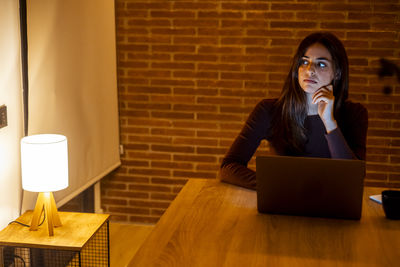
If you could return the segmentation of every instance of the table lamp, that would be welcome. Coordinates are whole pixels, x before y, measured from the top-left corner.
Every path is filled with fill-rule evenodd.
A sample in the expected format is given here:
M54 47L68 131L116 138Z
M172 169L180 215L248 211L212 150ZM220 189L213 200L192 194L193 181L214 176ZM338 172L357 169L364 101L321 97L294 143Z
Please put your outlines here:
M55 202L52 192L64 189L68 186L68 150L67 139L64 135L50 134L39 134L25 137L21 139L21 158L22 186L24 190L35 192L39 192L31 222L30 230L37 230L39 221L43 210L47 221L49 237L54 235L53 227L62 226Z

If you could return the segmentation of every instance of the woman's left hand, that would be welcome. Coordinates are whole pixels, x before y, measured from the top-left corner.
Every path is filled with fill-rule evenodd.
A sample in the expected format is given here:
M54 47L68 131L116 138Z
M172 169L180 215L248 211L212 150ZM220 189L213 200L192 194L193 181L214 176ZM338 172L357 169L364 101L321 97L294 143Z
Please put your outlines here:
M337 128L337 123L334 117L334 102L333 87L332 85L328 85L320 88L315 92L312 99L314 104L318 104L318 113L325 126L327 134L328 133L329 133L335 129Z

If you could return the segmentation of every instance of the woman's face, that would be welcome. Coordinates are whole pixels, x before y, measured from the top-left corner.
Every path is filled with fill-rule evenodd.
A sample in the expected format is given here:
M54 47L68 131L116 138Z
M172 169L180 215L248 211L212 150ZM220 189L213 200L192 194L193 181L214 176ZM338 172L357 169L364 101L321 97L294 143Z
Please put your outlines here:
M312 94L320 88L331 84L334 76L332 57L329 51L321 44L316 43L307 48L305 55L301 59L300 65L298 69L298 81L301 87L306 93L310 93Z

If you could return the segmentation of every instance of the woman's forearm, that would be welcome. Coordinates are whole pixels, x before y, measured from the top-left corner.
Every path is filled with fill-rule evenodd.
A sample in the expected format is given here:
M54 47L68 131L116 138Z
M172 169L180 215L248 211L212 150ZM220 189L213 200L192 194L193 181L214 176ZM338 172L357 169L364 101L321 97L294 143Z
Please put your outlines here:
M223 165L220 170L218 176L219 179L223 182L236 185L255 190L256 186L256 173L252 170L248 169L247 167L235 162L231 162L233 163L228 163Z

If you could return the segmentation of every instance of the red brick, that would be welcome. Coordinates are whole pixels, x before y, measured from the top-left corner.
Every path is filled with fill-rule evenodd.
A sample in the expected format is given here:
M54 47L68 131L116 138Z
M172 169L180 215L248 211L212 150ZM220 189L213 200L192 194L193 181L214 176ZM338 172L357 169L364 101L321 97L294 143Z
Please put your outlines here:
M152 28L151 31L152 34L159 35L193 35L196 33L195 29L183 29L161 28Z
M241 66L237 64L217 64L203 63L199 63L198 65L198 69L201 70L210 70L229 71L239 71L241 70Z
M141 78L148 78L150 77L155 78L153 77L162 78L169 77L171 76L171 72L166 70L128 70L128 76L132 77Z
M124 51L124 50L128 51L132 51L143 52L149 51L149 48L150 46L146 44L138 45L131 45L133 44L126 45L120 44L116 47L118 47L119 51Z
M386 3L388 4L383 3L386 1L383 1L382 4L375 4L374 7L374 11L379 12L393 12L398 14L398 13L400 10L400 5L397 1L397 4L394 0L393 3L394 4Z
M167 127L171 126L171 122L165 121L166 120L152 119L145 119L135 118L131 118L128 120L128 124L136 126L136 125L140 125L145 127L150 126Z
M247 16L247 18L252 19L263 19L270 20L283 19L287 20L288 19L292 19L295 17L295 13L293 12L288 12L266 11L260 10L258 11L254 11L256 12L250 11L246 12Z
M291 28L289 29L298 28L316 28L317 24L316 22L300 21L271 21L270 24L271 28Z
M318 4L304 3L298 3L286 4L276 3L272 3L271 6L271 10L276 11L274 10L284 11L293 10L291 11L304 10L315 10L318 8Z
M253 108L252 107L234 106L221 106L220 111L223 113L246 113L246 114L250 112Z
M168 62L152 62L151 65L152 68L156 68L173 69L186 69L184 70L190 69L194 69L195 67L194 63L186 63Z
M123 191L109 190L108 185L107 187L107 191L106 195L112 197L116 197L131 198L135 198L144 199L149 198L149 193L145 192L141 192L129 191L125 192Z
M113 177L113 181L121 181L129 183L137 183L148 184L150 183L150 179L147 177L139 177L135 176L121 175L117 174Z
M226 12L208 11L199 11L198 13L198 17L201 18L225 18L240 19L244 17L244 14L241 12Z
M207 88L196 89L190 88L174 88L174 94L179 95L216 95L218 94L218 90L217 89ZM196 82L199 83L199 81ZM201 79L200 82L201 84Z
M154 151L160 152L179 153L194 153L194 148L190 146L186 146L166 145L151 145L151 150Z
M224 79L244 80L265 80L266 76L266 74L264 73L251 73L249 72L245 73L227 72L222 72L221 74L221 78Z
M130 26L139 27L143 27L160 26L171 26L171 22L169 20L163 19L156 20L142 19L131 19L127 21L127 25Z
M348 38L355 39L377 39L381 40L383 39L388 40L392 40L396 38L396 33L394 32L367 32L363 31L359 32L351 32L351 31L347 33Z
M217 111L217 107L213 105L202 105L198 104L194 105L190 104L176 104L173 106L173 110L182 111L188 111L193 112L202 111L211 112L215 112Z
M196 150L197 153L200 154L222 154L226 153L226 149L222 148L206 147L198 147Z
M338 29L336 28L345 29L350 29L352 30L357 29L361 29L366 30L370 29L370 27L369 23L350 22L325 22L321 23L321 28L324 29Z
M130 157L135 158L148 159L153 160L157 159L162 160L171 160L171 155L163 153L146 152L140 151L136 151L129 153L130 155Z
M195 131L191 130L181 129L172 129L158 128L154 128L150 130L152 135L158 135L175 136L193 136L195 135Z
M152 45L152 50L155 52L194 52L195 50L195 46L191 45Z
M174 144L187 145L198 145L213 146L217 146L218 142L216 139L200 138L175 138L173 142Z
M268 44L269 40L270 39L264 38L260 38L262 37L257 38L251 37L247 37L237 38L228 37L224 38L221 38L221 44L224 45L257 45L264 46Z
M231 90L225 89L227 90L221 90L221 96L230 96L235 95L233 96L248 97L265 97L265 90Z
M155 85L172 86L193 86L194 84L194 82L190 80L186 80L170 79L151 79L151 85Z
M129 9L142 9L146 10L153 9L169 9L171 5L170 4L170 3L166 1L162 1L146 2L135 1L130 3L131 2L126 3L126 8Z
M225 105L234 104L238 105L242 103L241 99L236 98L220 97L198 97L197 99L198 103L207 103L221 105Z
M221 21L221 27L224 28L231 28L229 27L238 28L267 28L268 26L268 22L264 20L255 20L255 19L239 21L240 20L225 20L225 19Z
M178 129L181 128L185 128L193 130L191 132L191 133L196 129L203 129L201 128L209 129L213 129L217 127L215 123L209 122L197 121L174 121L172 126Z
M151 10L150 13L151 17L156 18L169 18L167 19L174 18L194 18L195 16L195 12L191 11L155 11Z
M176 170L173 172L173 176L175 177L194 178L206 178L215 179L216 177L216 173L214 172L205 172L195 171L191 172L187 171L182 171Z
M241 118L241 117L237 115L227 114L222 114L204 113L199 113L197 118L200 120L204 120L209 121L211 120L218 121L233 120L231 121L240 120Z
M138 191L143 191L148 192L146 191L159 192L169 192L171 191L170 187L166 186L154 185L130 185L129 188L129 190Z
M116 9L116 16L118 19L125 18L133 18L131 17L140 18L147 18L148 16L148 11L146 10L128 10ZM120 20L123 21L125 20Z
M129 37L128 38L128 42L131 43L147 43L164 44L170 44L172 40L172 39L170 36L154 35L150 37L141 36Z
M151 193L151 199L160 200L167 200L171 201L175 199L176 195L176 194L159 193Z
M201 80L197 82L197 85L201 87L210 87L227 88L241 88L242 86L242 82L240 81L231 81L213 80ZM208 93L207 95L209 95Z
M219 22L217 21L219 20L211 19L174 19L173 22L173 26L176 27L218 27Z
M208 131L200 130L202 131L198 131L197 135L200 137L220 138L232 138L236 137L237 133L236 131L230 132L232 131L227 132L229 131Z
M101 203L105 205L111 205L126 206L127 204L127 200L123 199L116 199L102 198Z
M255 47L249 47L247 48L246 49L246 53L249 54L260 54L269 55L273 54L276 55L280 55L285 54L283 55L291 54L291 50L287 48L276 47L276 48ZM264 59L264 64L267 60L268 59ZM254 58L249 58L252 59Z
M128 141L131 142L151 143L158 143L167 144L172 143L172 137L165 137L155 136L151 135L151 136L130 135L128 138ZM155 129L151 129L151 132L154 133L153 130ZM149 131L150 133L150 129L148 129Z
M241 28L198 28L198 30L197 31L199 36L213 36L217 37L220 36L243 36L245 30Z
M390 126L390 121L383 120L379 120L369 119L368 123L368 127L369 129L380 128L389 128Z
M147 87L143 86L130 86L129 85L128 90L130 93L145 93L150 94L154 93L163 94L167 94L171 93L171 92L170 88L166 87L157 87L151 86Z
M323 10L330 11L358 11L371 12L371 6L368 4L350 4L337 3L333 4L322 4L322 6Z
M154 103L155 104L147 103L132 103L128 102L127 108L132 109L141 109L150 110L148 109L157 110L171 110L171 106L172 107L170 104L166 104Z
M195 96L186 96L172 95L174 96L168 95L151 95L150 99L154 102L158 102L177 103L194 103L195 101Z
M149 162L136 160L121 160L121 162L122 164L132 166L147 167L149 166ZM148 148L144 149L147 150L148 150ZM117 178L116 182L118 180Z
M208 156L190 155L173 155L173 160L176 161L196 162L216 162L216 157L214 156ZM189 178L191 177L186 177Z
M218 43L218 39L214 37L193 37L179 36L175 36L173 40L174 44L203 44L205 45L214 44L214 45Z
M215 61L217 60L217 56L215 55L208 55L190 54L178 54L174 55L174 60L181 61ZM195 43L197 43L196 41Z
M151 180L153 184L162 184L179 185L185 185L187 181L187 179L180 179L162 178L152 178ZM177 163L178 165L178 169L188 169L186 168L181 168L181 166L190 164L188 163ZM153 198L153 193L152 196L151 198Z
M139 60L157 60L166 61L170 61L171 57L171 56L167 54L155 53L150 54L134 53L128 53L127 55L128 59Z
M202 54L240 54L242 50L240 47L219 46L208 46L200 45L198 49L198 52Z
M300 20L304 20L306 21L311 20L329 21L327 20L338 21L344 21L346 18L346 14L343 12L313 12L305 11L303 12L296 12L296 18Z
M238 11L245 10L269 10L270 8L270 4L268 3L250 3L252 2L246 3L235 3L223 2L222 5L221 5L224 10L240 10Z
M149 145L147 144L142 144L144 143L139 144L135 144L129 143L131 144L127 144L123 147L129 152L129 150L147 150L149 149Z
M284 65L272 64L247 64L245 68L245 71L248 72L261 72L265 73L274 72L280 72L288 70L288 66ZM255 79L258 80L264 80L262 79Z
M182 2L178 1L173 3L173 9L179 10L177 9L193 10L197 9L201 10L212 9L210 10L214 10L216 9L218 4L217 3L207 2L191 2L193 1L187 2Z
M153 118L157 118L176 119L192 119L194 118L194 114L190 113L178 112L164 112L153 111L152 110L151 115Z
M191 71L174 71L173 73L173 77L176 78L192 78L196 79L198 78L213 79L217 79L218 77L218 72L211 72L201 71L197 72Z

